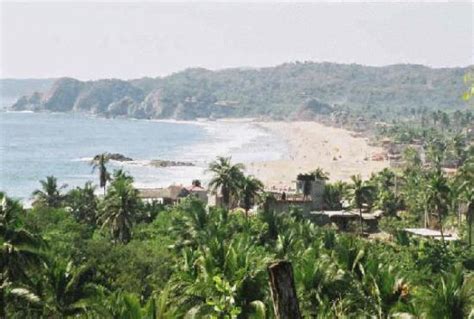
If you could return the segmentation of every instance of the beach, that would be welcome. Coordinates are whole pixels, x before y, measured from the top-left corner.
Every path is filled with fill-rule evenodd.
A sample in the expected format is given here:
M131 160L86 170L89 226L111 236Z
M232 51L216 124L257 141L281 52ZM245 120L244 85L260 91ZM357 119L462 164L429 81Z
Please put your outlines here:
M344 129L331 127L315 122L308 122L296 121L294 122L255 122L255 124L277 136L288 144L288 153L282 159L269 161L254 162L247 164L247 172L254 175L263 181L267 188L287 188L292 186L297 174L309 172L319 167L328 172L330 181L348 181L352 175L360 174L364 178L368 178L371 174L389 166L388 161L371 161L371 154L382 152L382 148L368 145L366 138L356 137L354 133Z

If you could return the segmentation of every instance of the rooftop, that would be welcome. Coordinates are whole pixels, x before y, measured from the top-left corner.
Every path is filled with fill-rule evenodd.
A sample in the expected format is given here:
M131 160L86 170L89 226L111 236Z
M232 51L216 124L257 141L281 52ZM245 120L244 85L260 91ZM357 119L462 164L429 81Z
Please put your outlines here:
M409 233L415 235L425 237L430 237L436 239L441 239L441 233L439 230L435 230L426 228L405 228L404 230ZM452 241L457 240L459 239L457 235L449 233L445 233L443 238L447 241Z

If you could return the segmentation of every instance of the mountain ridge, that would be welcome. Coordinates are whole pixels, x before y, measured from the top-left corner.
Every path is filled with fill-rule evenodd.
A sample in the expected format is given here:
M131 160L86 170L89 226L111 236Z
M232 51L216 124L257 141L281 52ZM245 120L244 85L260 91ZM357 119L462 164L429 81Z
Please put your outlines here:
M22 97L10 108L17 110L68 112L83 112L106 116L124 116L138 118L170 118L183 119L231 117L243 117L298 118L302 114L307 118L340 110L369 114L376 116L403 114L409 109L460 109L465 105L461 98L464 89L463 76L473 67L437 68L416 64L400 64L385 66L366 66L355 64L297 62L281 64L277 66L252 69L235 68L212 71L202 68L191 68L163 77L147 77L129 80L109 79L82 81L71 78L59 78L45 93L33 93Z

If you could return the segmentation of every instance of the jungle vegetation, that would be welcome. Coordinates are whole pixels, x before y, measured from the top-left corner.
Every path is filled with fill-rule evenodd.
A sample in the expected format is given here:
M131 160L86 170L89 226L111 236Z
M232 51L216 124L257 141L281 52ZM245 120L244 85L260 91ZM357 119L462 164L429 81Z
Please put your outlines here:
M285 259L292 263L301 312L305 318L470 318L474 315L474 250L472 242L472 225L474 218L474 157L469 152L452 177L444 173L439 161L423 165L413 153L400 170L386 169L366 180L356 176L349 182L326 183L325 207L339 209L347 206L366 211L381 209L384 213L379 228L390 236L385 239L370 239L359 235L359 224L354 225L354 232L339 232L331 226L318 227L296 208L280 215L263 208L249 214L250 207L265 198L261 183L253 177L246 176L241 165L232 163L226 158L219 158L209 166L213 176L211 187L225 197L224 206L207 208L197 198L189 197L172 206L141 202L133 185L133 177L120 169L109 175L104 197L93 183L65 191L53 176L41 182L32 208L26 208L5 194L0 193L0 318L274 318L266 268L271 261ZM416 227L425 225L459 232L460 240L452 242L408 237L401 229L408 226ZM323 179L329 175L317 168L313 173Z

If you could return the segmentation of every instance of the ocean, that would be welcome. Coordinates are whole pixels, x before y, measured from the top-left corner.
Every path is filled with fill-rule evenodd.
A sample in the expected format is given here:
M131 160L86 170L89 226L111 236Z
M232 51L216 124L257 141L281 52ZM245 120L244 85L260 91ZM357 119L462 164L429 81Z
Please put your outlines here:
M82 185L89 180L97 184L97 172L92 172L90 161L94 155L105 152L122 154L133 159L132 163L111 161L108 166L110 171L121 168L130 173L135 179L135 187L159 187L174 184L189 185L193 179L200 179L205 183L210 177L205 171L209 163L218 156L232 156L232 161L245 163L281 159L287 154L287 146L275 136L250 122L232 121L203 121L189 122L99 118L79 114L11 112L0 112L0 189L8 195L28 203L31 199L31 193L40 186L39 180L51 175L57 177L59 184L68 184L67 189ZM192 162L196 166L158 168L150 166L147 162L154 159Z

